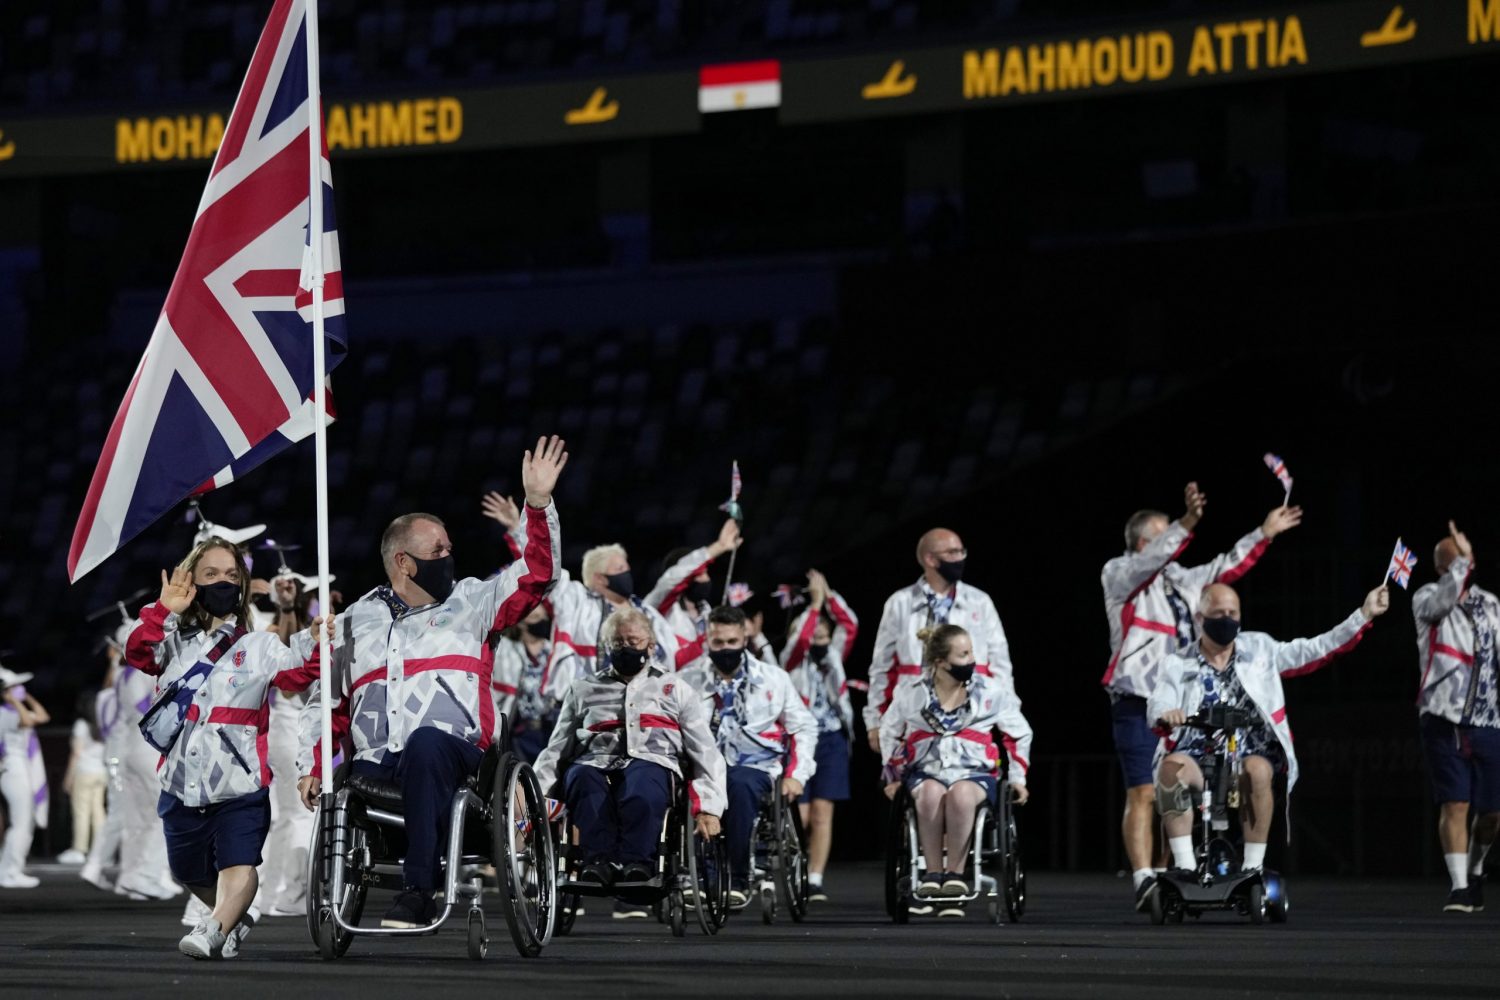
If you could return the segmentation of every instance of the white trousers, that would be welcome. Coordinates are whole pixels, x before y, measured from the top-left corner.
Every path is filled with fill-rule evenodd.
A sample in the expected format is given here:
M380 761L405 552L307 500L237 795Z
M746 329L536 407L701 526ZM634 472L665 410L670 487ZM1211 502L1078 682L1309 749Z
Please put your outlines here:
M11 761L0 775L0 793L4 796L9 819L0 853L0 876L22 872L33 841L34 823L33 796L25 761Z

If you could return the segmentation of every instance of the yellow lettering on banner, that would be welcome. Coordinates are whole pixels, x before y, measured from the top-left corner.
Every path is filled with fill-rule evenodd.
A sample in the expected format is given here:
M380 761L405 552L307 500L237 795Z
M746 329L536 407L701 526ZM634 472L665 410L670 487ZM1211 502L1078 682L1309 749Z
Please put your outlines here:
M0 130L0 162L12 159L15 156L16 148L14 141L5 139L3 130Z
M442 97L437 100L437 138L439 143L445 144L455 142L462 136L463 122L463 111L461 101L452 97Z
M177 158L196 158L201 155L202 141L202 120L199 116L185 117L179 116L176 120L176 127L178 135L177 144Z
M162 160L168 160L173 158L176 150L176 135L173 121L169 118L158 118L151 124L151 155L153 159Z
M126 119L118 119L116 125L116 161L122 163L147 161L150 157L150 124L148 119L141 118L133 121Z
M1238 24L1239 31L1245 39L1245 66L1247 70L1259 69L1260 61L1259 41L1265 29L1265 22L1252 20L1248 20Z
M1188 76L1194 76L1202 72L1212 74L1216 72L1213 49L1209 32L1207 28L1200 26L1195 29L1188 62L1187 71Z
M1137 33L1133 38L1121 37L1120 42L1120 79L1127 83L1138 83L1145 77L1147 53L1146 36Z
M203 140L203 157L215 156L222 142L225 122L222 116L216 113L207 117Z
M977 51L966 51L963 59L964 99L971 99L995 96L999 93L1000 54L998 49L989 49L981 53Z
M1115 38L1104 37L1093 40L1092 78L1094 83L1100 86L1109 86L1115 82L1119 69L1119 49Z
M433 144L436 140L435 134L436 118L436 102L431 99L424 99L415 102L414 108L415 114L415 125L414 134L416 143L420 145Z
M1173 39L1166 31L1152 31L1147 37L1148 56L1147 61L1147 78L1153 81L1167 78L1172 73L1174 58Z
M355 105L348 109L348 129L351 148L377 147L379 138L378 126L379 120L376 104Z
M1467 23L1469 44L1475 44L1491 42L1500 38L1500 0L1468 0Z
M348 115L343 105L335 104L328 108L325 123L325 141L330 151L350 148L350 141Z
M1054 68L1055 48L1053 44L1049 43L1042 46L1032 45L1028 46L1028 79L1030 91L1034 93L1041 91L1051 92L1055 89Z
M1289 16L1282 27L1280 45L1277 58L1277 64L1284 66L1294 61L1305 66L1308 61L1306 46L1299 19L1295 16Z
M412 109L410 101L382 102L379 106L379 116L378 145L383 147L405 145L411 145L413 137Z
M1238 25L1233 23L1223 23L1214 26L1213 32L1219 41L1219 61L1218 70L1226 72L1232 71L1234 62L1233 53L1233 40L1238 33Z
M1091 43L1087 40L1079 40L1076 45L1061 41L1057 47L1057 70L1058 88L1063 89L1082 89L1091 86Z
M1024 55L1018 47L1012 46L1006 50L1000 82L999 92L1000 96L1005 96L1013 92L1026 93L1027 89L1027 81Z

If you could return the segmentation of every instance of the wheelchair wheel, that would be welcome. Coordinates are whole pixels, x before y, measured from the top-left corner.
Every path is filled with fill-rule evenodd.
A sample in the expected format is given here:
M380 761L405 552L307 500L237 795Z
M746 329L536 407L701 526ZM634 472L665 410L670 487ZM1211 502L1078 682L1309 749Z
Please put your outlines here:
M1269 873L1266 882L1267 915L1272 923L1285 923L1288 918L1290 903L1285 879L1278 874Z
M554 930L554 935L563 936L570 934L582 904L582 896L576 893L560 892L557 895L557 913ZM554 845L561 844L560 848L555 846L553 851L560 851L555 877L559 883L574 878L578 869L576 850L567 842L568 829L565 824L560 832L554 836Z
M774 883L762 884L758 893L763 925L774 925L777 911L777 889Z
M315 812L312 840L309 851L309 872L307 914L309 930L322 958L330 961L344 956L355 935L340 927L333 916L335 905L345 924L357 925L362 915L367 893L362 870L348 861L363 854L363 832L351 824L342 833L326 820L321 803ZM344 865L341 899L331 900L333 864Z
M473 911L469 914L467 928L467 944L468 956L475 961L484 959L487 955L488 945L488 938L486 934L484 918L481 912Z
M729 912L727 901L729 886L729 875L725 842L722 834L710 839L697 836L692 826L684 826L684 851L690 883L696 886L694 910L701 930L708 935L716 935L727 921Z
M1260 925L1267 921L1267 906L1264 886L1258 882L1249 886L1246 896L1246 908L1252 924Z
M504 915L515 946L522 957L536 957L550 940L555 920L556 870L553 840L544 799L532 768L510 753L500 759L490 800L492 816L492 859L499 877Z
M887 830L886 857L886 911L896 924L907 924L910 917L910 892L915 883L916 873L912 860L915 850L914 818L909 794L904 788L899 790L893 803Z
M1010 922L1018 922L1024 914L1026 905L1026 877L1021 857L1013 804L1007 803L1004 808L1003 825L998 828L1003 840L1001 880L1007 914Z
M1165 892L1159 885L1156 891L1151 894L1149 911L1151 923L1158 926L1162 925L1166 922L1167 914L1167 906L1164 898Z
M778 894L785 903L787 911L794 922L801 923L806 916L809 893L806 846L799 813L794 804L778 794L775 798L776 848L777 852L775 878Z

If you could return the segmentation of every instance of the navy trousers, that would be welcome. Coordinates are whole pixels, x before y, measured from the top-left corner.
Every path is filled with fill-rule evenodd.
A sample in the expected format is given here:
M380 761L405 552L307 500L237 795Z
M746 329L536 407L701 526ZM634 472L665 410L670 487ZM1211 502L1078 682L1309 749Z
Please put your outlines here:
M666 812L671 803L672 771L650 761L632 759L623 770L607 771L577 763L567 770L565 798L572 821L578 828L584 863L613 862L625 864L654 862Z
M751 870L751 839L756 819L761 809L763 800L772 789L772 777L766 773L750 766L732 766L727 769L727 808L723 826L727 838L731 872L731 887L739 889L747 888Z
M402 789L405 826L408 848L404 864L404 878L407 886L430 892L437 888L442 852L445 848L454 794L467 777L477 772L484 753L478 747L458 737L431 727L422 727L411 733L402 752L387 753L382 762L356 761L353 766L354 773L397 783Z

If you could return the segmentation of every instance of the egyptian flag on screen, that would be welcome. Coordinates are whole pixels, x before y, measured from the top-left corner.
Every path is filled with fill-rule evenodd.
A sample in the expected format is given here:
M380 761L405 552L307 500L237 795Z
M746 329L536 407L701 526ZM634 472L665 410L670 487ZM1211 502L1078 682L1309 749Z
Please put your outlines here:
M780 63L775 60L756 61L708 66L700 68L699 108L701 113L710 113L778 107L781 103Z

